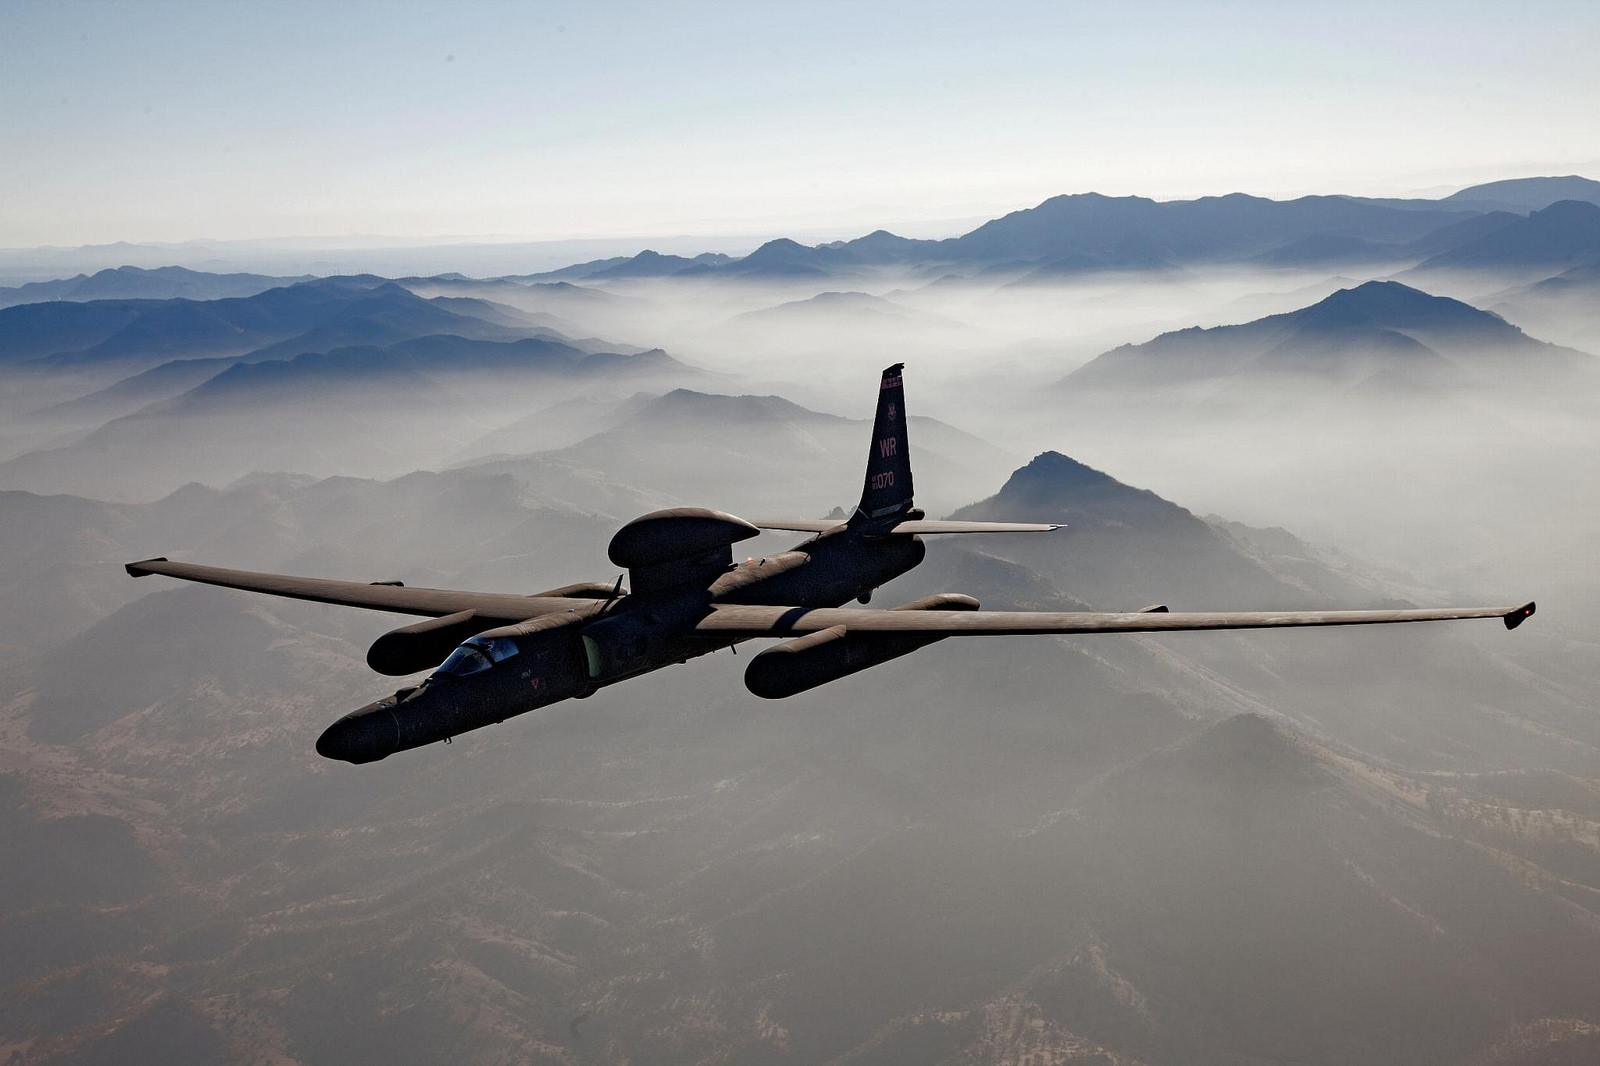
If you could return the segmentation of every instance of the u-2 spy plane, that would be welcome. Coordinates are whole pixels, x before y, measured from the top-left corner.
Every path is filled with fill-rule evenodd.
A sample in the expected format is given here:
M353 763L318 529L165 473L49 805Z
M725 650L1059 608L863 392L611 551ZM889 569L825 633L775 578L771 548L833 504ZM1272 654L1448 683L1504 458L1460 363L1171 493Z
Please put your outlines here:
M686 507L651 512L624 525L609 542L609 559L628 571L631 586L585 583L524 595L413 588L394 581L366 583L249 572L155 559L126 564L131 577L154 574L273 595L425 617L423 621L385 633L370 647L366 661L378 673L400 677L438 667L428 678L340 718L320 736L315 748L323 757L363 764L482 727L753 638L786 638L753 657L745 672L746 687L759 698L786 698L955 636L1151 632L1372 624L1497 617L1512 629L1534 613L1535 606L1351 611L1178 613L1159 605L1128 613L983 611L972 597L944 592L885 610L840 607L918 566L925 556L924 535L1049 532L1057 525L929 520L914 506L901 363L883 371L860 505L846 521L746 521L721 511ZM735 564L730 547L767 529L814 534L788 551Z

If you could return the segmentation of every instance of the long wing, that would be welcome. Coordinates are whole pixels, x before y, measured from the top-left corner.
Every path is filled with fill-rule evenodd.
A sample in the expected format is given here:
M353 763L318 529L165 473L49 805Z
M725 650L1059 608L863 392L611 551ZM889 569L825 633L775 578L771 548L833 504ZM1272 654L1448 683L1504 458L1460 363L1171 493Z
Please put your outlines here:
M127 564L125 570L132 577L160 574L185 580L277 596L401 614L440 617L471 609L482 619L508 623L518 622L543 614L571 609L588 610L583 601L593 599L594 586L581 585L553 591L556 595L528 596L408 587L392 583L375 584L245 571L154 559Z
M1062 527L1058 524L1036 523L953 521L948 520L907 520L894 524L887 532L905 534L953 534L1051 532Z
M1037 523L983 522L908 519L884 528L881 533L912 534L953 534L1047 532L1061 528L1059 524ZM827 520L770 520L751 523L763 529L802 532L823 532L844 525L843 521Z
M696 627L699 632L746 638L800 635L839 626L856 633L913 633L936 636L1019 635L1151 632L1383 624L1499 617L1509 630L1535 613L1532 602L1516 607L1458 608L1313 612L1107 613L1092 612L922 611L867 610L834 608L816 609L732 605L716 606Z

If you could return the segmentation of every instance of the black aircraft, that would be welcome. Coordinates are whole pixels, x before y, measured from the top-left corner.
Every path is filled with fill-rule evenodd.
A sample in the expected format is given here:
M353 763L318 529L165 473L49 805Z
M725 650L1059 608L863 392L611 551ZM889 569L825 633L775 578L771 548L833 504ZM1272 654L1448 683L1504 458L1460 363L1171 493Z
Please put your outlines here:
M972 597L945 592L885 610L840 609L851 598L866 603L876 587L915 568L925 557L924 534L1048 532L1059 527L1046 524L933 521L914 507L900 363L883 371L862 499L849 520L749 522L710 508L676 508L649 513L623 526L609 542L609 559L629 572L632 586L582 583L527 596L403 587L400 582L361 583L241 571L152 559L126 565L131 577L154 574L274 595L426 617L382 636L368 649L368 664L379 673L402 676L438 667L427 679L347 715L323 732L315 748L324 757L365 764L567 699L588 697L602 687L753 638L787 638L753 657L744 675L747 689L771 700L794 695L953 636L1135 632L1347 625L1497 617L1512 629L1534 613L1534 603L1513 607L1313 612L1171 613L1162 605L1131 613L982 611ZM764 528L815 534L789 551L735 564L730 545L757 535Z

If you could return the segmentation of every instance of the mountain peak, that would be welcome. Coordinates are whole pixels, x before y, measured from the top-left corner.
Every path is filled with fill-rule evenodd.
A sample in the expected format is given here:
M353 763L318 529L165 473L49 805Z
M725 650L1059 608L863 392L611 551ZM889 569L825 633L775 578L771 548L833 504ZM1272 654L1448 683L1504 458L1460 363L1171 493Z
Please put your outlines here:
M1121 483L1104 473L1061 453L1051 450L1039 454L1025 466L1016 470L1001 491L1028 491L1034 488L1047 486L1056 489L1071 487L1115 485Z
M1533 212L1529 217L1530 221L1536 221L1553 227L1575 223L1590 227L1600 224L1600 204L1586 200L1564 199L1553 203L1542 209Z
M1321 301L1292 315L1305 323L1321 327L1358 325L1376 325L1389 328L1410 328L1487 329L1497 332L1510 328L1497 316L1453 298L1433 295L1396 281L1369 281L1352 288L1338 290Z
M765 274L783 276L813 275L823 273L813 264L817 257L817 251L788 238L776 238L765 243L740 260L727 264L726 270L734 274L755 275Z
M702 392L679 387L652 400L636 413L637 420L644 422L698 421L707 419L764 426L791 421L837 420L833 417L810 410L776 395L731 395Z
M1449 249L1425 261L1415 269L1420 272L1443 268L1542 271L1552 273L1588 262L1600 261L1600 205L1580 199L1563 199L1544 206L1524 218L1487 233L1475 240Z
M775 238L762 244L746 258L751 258L762 255L789 254L804 252L808 250L805 246L789 238Z
M1600 182L1578 175L1530 177L1504 180L1471 186L1444 198L1443 203L1470 203L1495 202L1523 208L1536 210L1561 201L1586 201L1600 204Z
M958 519L1041 521L1064 521L1070 524L1119 524L1142 525L1146 523L1200 522L1184 509L1147 490L1132 487L1103 472L1060 453L1047 450L1013 473L995 496L957 511L952 517Z
M1372 309L1379 309L1416 306L1427 300L1443 299L1397 281L1386 281L1372 280L1351 287L1340 289L1326 297L1315 306L1332 305L1349 305Z

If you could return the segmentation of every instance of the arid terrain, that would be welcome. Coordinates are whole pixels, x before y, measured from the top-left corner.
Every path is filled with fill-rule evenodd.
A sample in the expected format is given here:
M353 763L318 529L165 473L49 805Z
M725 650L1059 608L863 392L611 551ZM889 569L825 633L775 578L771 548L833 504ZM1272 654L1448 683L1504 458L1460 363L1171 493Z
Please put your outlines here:
M1600 1060L1600 650L1588 612L1600 594L1600 183L1574 177L1497 183L1438 199L1058 196L944 240L771 241L748 255L642 253L492 277L319 276L125 267L0 292L0 981L0 1062L1058 1064L1578 1064ZM858 494L878 371L903 360L918 503L933 517L1064 523L1053 535L941 539L922 567L876 592L875 607L954 590L996 609L1286 609L1539 603L1539 614L1514 633L1493 622L1335 631L955 639L786 701L760 701L743 688L744 654L719 653L368 767L320 760L312 746L327 723L393 688L364 659L394 617L127 576L122 564L153 556L288 573L513 593L618 577L604 546L618 525L660 506L709 505L752 519L820 518ZM737 550L756 556L800 539L769 533Z

